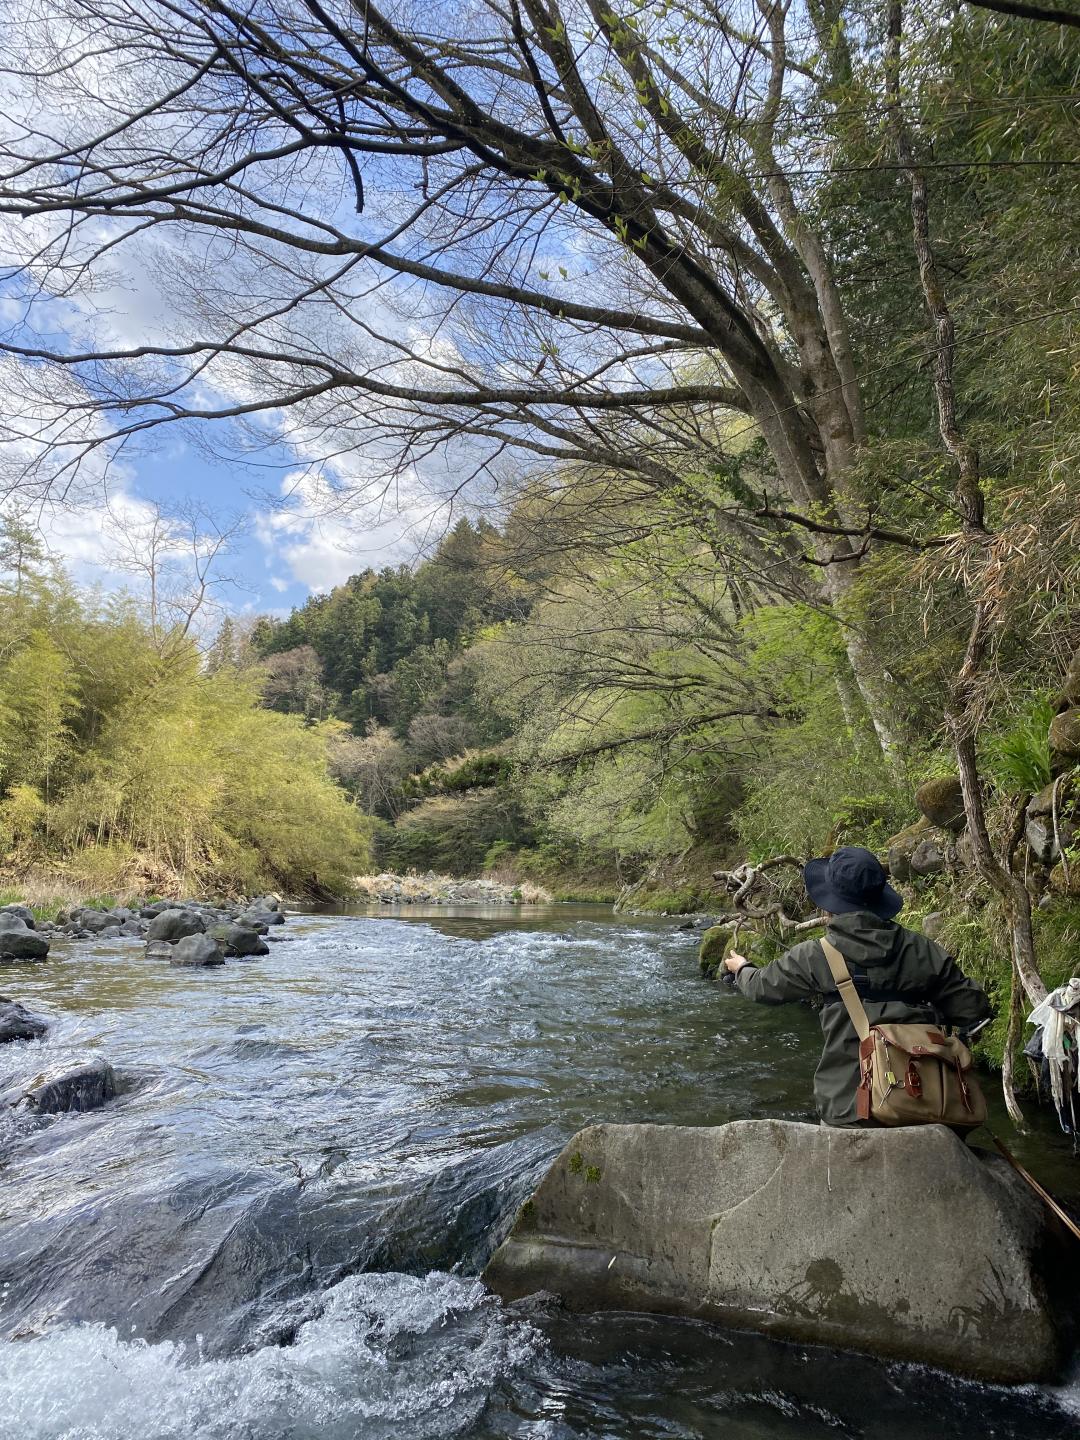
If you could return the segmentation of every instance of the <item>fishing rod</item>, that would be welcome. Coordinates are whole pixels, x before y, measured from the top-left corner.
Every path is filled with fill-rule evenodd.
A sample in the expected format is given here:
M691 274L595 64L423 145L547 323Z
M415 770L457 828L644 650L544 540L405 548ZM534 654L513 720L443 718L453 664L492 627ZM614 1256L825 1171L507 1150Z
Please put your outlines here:
M1020 1163L1000 1138L993 1131L987 1130L998 1151L1039 1196L1068 1229L1076 1239L1080 1241L1080 1227L1054 1198Z

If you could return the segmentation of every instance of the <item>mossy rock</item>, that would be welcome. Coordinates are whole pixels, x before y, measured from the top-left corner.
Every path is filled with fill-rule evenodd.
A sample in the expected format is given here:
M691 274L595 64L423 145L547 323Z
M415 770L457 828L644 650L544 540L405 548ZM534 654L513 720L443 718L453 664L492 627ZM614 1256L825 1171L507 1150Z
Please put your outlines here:
M1051 723L1049 733L1049 746L1053 761L1060 766L1080 759L1080 708L1074 707L1057 714Z
M699 946L698 957L701 970L707 976L714 975L721 965L733 942L733 936L731 930L723 926L713 926L705 931Z
M928 837L933 828L929 820L923 815L918 820L906 827L888 840L885 845L887 867L893 880L900 883L912 880L911 856Z
M915 802L922 815L935 827L959 832L965 824L964 804L961 783L957 775L935 777L926 781L916 791Z
M1059 703L1062 710L1075 706L1080 706L1080 649L1078 649L1072 658L1065 674Z
M1055 895L1076 899L1080 898L1080 864L1074 861L1069 867L1067 876L1064 866L1060 863L1054 866L1049 876L1049 890Z

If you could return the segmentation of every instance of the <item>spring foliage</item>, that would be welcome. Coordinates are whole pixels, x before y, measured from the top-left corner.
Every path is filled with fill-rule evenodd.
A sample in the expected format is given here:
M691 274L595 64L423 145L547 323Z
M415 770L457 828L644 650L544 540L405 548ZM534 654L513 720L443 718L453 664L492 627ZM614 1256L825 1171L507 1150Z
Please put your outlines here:
M299 893L312 886L341 887L367 862L369 824L328 773L327 736L321 727L262 707L260 672L222 666L208 673L193 642L155 638L132 600L79 596L60 574L42 570L11 577L0 593L0 848L5 870L14 875L42 867L101 890L132 886L162 891L200 888L250 893L269 886Z

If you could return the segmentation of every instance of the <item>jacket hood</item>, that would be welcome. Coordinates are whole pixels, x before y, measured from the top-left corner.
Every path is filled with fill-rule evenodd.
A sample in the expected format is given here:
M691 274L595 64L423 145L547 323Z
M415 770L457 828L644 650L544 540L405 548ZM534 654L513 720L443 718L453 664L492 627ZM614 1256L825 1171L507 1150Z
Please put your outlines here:
M830 919L826 933L846 959L866 968L890 964L894 961L897 944L904 932L901 926L892 921L882 919L872 913L860 911L836 915Z

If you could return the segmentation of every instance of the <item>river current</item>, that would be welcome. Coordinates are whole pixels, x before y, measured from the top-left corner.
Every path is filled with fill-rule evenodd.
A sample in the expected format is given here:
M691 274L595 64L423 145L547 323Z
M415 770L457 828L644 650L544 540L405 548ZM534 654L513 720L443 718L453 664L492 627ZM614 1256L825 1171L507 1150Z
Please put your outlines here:
M122 1076L123 1094L99 1112L35 1119L15 1110L0 1117L0 1440L576 1440L580 1437L746 1440L955 1436L1051 1440L1080 1432L1080 1383L1009 1391L962 1382L925 1370L728 1333L699 1323L629 1315L571 1316L542 1301L503 1307L475 1279L513 1214L573 1130L594 1120L711 1124L766 1115L809 1120L818 1025L800 1006L767 1011L697 977L694 937L670 921L615 917L598 906L548 909L293 917L267 957L208 971L182 971L145 958L138 941L74 942L43 966L12 969L2 989L54 1021L48 1040L0 1050L0 1092L16 1096L42 1069L103 1055ZM1046 1127L1021 1153L1046 1182L1076 1194L1078 1166Z

